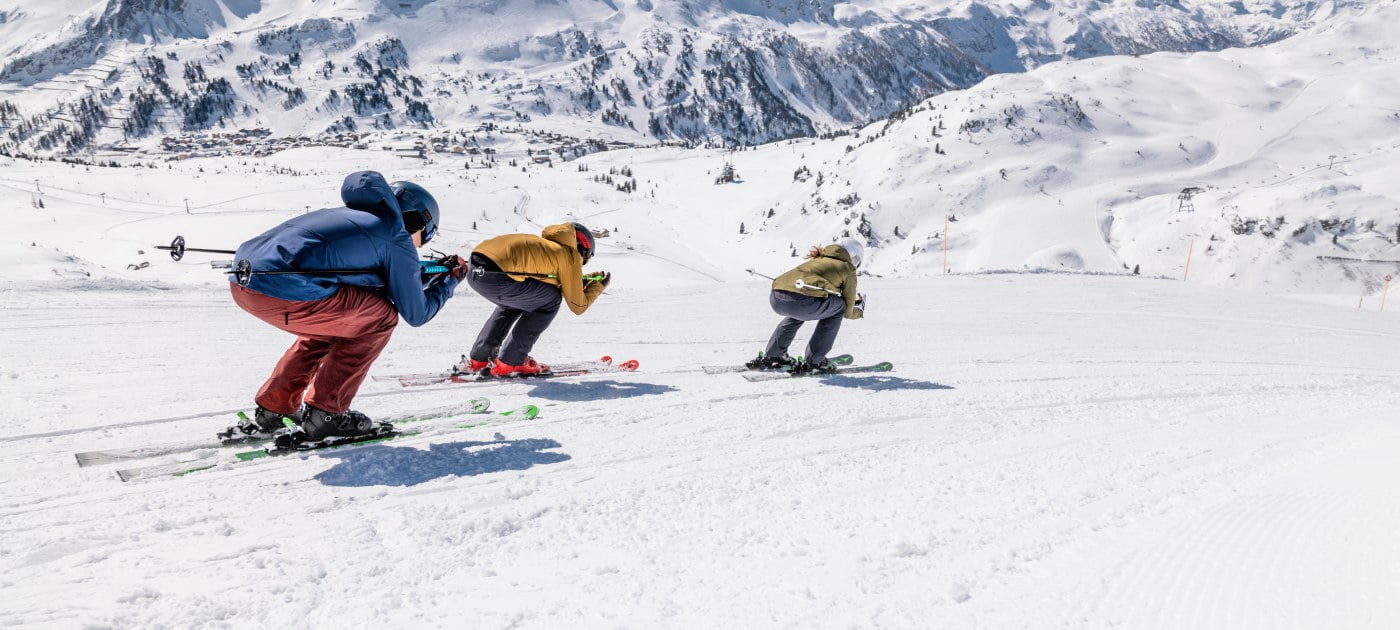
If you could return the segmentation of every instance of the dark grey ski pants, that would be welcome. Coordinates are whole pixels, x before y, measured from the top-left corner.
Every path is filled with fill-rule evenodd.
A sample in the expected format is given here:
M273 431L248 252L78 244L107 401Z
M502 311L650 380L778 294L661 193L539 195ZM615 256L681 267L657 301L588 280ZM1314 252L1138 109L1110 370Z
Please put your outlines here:
M485 273L489 269L473 264L467 275L467 282L472 290L498 306L484 325L470 351L470 358L480 361L496 358L509 365L521 365L543 332L548 328L558 311L562 301L562 292L558 287L533 279L517 281L502 273Z
M815 364L825 359L833 346L845 312L845 300L838 296L818 298L774 289L770 296L770 304L775 312L786 317L778 324L765 349L765 357L780 357L785 356L799 329L805 321L819 321L806 350L805 361Z

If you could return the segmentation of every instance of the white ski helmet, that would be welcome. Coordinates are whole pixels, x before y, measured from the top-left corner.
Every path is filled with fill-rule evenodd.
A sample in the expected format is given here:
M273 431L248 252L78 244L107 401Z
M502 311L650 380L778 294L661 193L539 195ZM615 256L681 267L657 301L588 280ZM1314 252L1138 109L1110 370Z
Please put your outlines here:
M859 240L853 237L846 237L837 241L836 244L844 249L849 255L854 266L858 268L860 267L865 256L865 249L863 243Z

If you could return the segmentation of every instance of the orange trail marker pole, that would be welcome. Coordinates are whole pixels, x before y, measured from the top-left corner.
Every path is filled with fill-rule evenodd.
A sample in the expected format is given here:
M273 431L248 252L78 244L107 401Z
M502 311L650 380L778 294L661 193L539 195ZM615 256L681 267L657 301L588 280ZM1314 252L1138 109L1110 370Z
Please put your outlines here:
M949 219L947 215L945 215L945 228L943 234L943 270L945 274L948 273L948 242L949 236L948 231L949 223Z
M1189 277L1189 273L1192 255L1194 248L1194 239L1192 239L1189 246L1188 251L1188 256L1186 261L1185 270L1183 277L1183 280L1185 280Z
M1385 275L1385 285L1383 290L1380 311L1383 312L1385 308L1386 299L1390 282L1392 279L1392 275Z

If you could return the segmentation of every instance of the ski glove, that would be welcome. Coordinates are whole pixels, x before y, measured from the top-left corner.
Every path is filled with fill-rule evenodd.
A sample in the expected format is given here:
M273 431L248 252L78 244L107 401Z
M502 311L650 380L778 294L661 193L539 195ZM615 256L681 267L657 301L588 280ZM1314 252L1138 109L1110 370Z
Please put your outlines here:
M453 254L441 259L440 263L449 269L448 273L455 279L459 281L463 279L468 270L468 265L457 255Z
M596 280L590 280L588 284L595 283L600 283L604 288L608 286L611 280L611 274L608 272L597 272L592 275L602 276Z
M867 302L865 294L861 293L857 293L857 298L854 304L854 308L860 312L863 316L864 309Z

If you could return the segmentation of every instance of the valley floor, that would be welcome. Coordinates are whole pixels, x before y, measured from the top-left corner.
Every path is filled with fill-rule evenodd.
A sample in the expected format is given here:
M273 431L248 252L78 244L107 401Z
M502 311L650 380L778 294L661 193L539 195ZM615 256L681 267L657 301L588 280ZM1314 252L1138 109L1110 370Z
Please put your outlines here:
M1400 496L1392 488L1400 473L1400 339L1393 316L1159 280L1039 274L868 281L870 315L844 326L836 351L897 364L893 373L751 383L736 374L705 375L700 365L738 363L759 350L775 322L762 283L717 283L671 290L638 289L620 282L584 318L562 313L535 353L545 361L610 355L641 360L642 372L555 381L401 389L392 381L367 381L356 407L378 418L489 396L498 410L533 402L544 410L535 421L430 434L387 444L219 467L181 477L120 483L110 467L76 467L74 451L201 437L223 427L233 416L183 417L245 405L291 338L237 310L218 284L167 289L8 290L0 304L0 408L7 422L0 467L0 624L66 627L443 626L498 627L871 627L1385 628L1400 625ZM399 329L374 374L434 371L454 363L487 313L485 302L465 292L427 327ZM112 427L162 417L169 422Z

